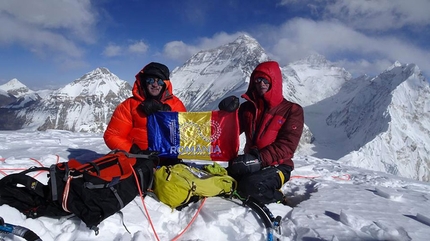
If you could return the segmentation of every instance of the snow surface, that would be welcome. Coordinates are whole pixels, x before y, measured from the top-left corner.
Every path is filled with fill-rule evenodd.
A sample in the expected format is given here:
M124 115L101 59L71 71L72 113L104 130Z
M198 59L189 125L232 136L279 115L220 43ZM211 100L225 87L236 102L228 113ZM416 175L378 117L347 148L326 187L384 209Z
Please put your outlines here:
M344 165L337 161L306 156L296 156L294 160L296 167L292 174L292 179L281 188L288 197L292 207L279 204L267 205L273 214L282 217L281 227L282 235L278 236L279 240L427 240L430 235L430 183L417 181L388 174ZM0 214L6 222L30 228L44 240L114 240L118 241L159 240L266 240L266 231L258 217L248 208L218 197L207 198L193 223L181 236L177 237L188 225L199 208L201 202L193 204L181 211L174 210L150 197L146 197L143 201L138 196L122 210L123 216L115 214L104 220L99 226L101 232L97 236L78 219L73 217L28 219L15 209L6 205L0 206ZM46 166L73 158L80 160L90 160L110 151L103 142L102 134L79 133L57 130L38 132L21 130L21 131L0 131L0 176L18 171L23 168L41 165ZM22 240L6 234L0 234L0 240ZM43 172L37 178L46 182L46 176ZM151 227L145 208L149 214L155 233Z

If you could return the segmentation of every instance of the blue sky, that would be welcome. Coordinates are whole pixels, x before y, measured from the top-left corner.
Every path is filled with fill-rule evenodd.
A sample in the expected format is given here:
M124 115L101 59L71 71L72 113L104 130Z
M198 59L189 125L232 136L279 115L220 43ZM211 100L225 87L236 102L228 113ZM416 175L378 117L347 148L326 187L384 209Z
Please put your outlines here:
M165 63L171 70L181 65L195 53L234 41L239 35L246 33L255 38L268 53L271 58L278 61L283 66L289 63L306 57L313 53L319 53L335 64L343 67L355 76L366 74L373 76L388 68L394 61L417 64L426 76L430 76L430 0L381 0L377 1L333 0L219 0L172 0L166 1L112 0L1 0L0 5L0 85L14 78L33 89L59 88L98 67L105 67L122 79L133 82L135 74L146 64L152 61Z

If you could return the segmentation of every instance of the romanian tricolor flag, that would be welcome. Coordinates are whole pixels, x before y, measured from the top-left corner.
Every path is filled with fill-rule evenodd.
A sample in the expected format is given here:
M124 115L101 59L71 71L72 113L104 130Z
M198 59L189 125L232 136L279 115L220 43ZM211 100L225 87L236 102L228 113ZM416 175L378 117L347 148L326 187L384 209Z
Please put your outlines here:
M210 111L206 112L158 112L147 117L148 144L149 150L159 151L159 157L220 161L227 161L237 156L239 145L239 133L238 116L237 111L233 112L219 111Z

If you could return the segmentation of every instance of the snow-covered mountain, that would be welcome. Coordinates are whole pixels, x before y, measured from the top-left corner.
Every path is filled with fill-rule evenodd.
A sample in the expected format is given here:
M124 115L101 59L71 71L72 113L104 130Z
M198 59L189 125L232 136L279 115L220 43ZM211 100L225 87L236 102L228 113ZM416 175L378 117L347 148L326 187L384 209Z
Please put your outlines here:
M318 102L336 94L341 88L341 86L352 79L351 74L344 69L336 66L325 58L324 56L318 54L314 54L305 59L290 63L290 64L282 68L284 81L283 92L284 96L298 103L304 107Z
M364 167L425 181L430 181L430 168L429 102L430 94L429 85L415 64L402 64L398 62L376 77L362 76L354 79L347 70L336 66L323 56L316 54L307 58L281 67L284 79L283 86L284 97L303 106L305 111L305 129L296 155L310 155L320 158L341 160L355 166ZM20 97L21 101L17 101L6 108L0 108L0 114L5 117L0 122L0 129L10 129L11 122L16 129L25 127L40 130L53 129L62 129L74 131L102 132L107 124L114 109L120 102L131 95L129 85L103 67L89 73L60 89L53 91L39 91ZM226 96L233 95L239 96L245 92L250 74L257 64L270 59L255 39L247 35L243 35L233 42L216 48L199 52L182 65L172 71L171 78L175 94L181 98L189 111L201 111L217 109L218 102ZM6 111L10 115L3 115Z
M329 114L330 125L341 125L350 139L361 147L341 158L346 163L361 167L365 167L375 170L379 170L393 174L412 178L424 181L430 181L430 100L430 90L429 83L422 75L418 67L414 64L403 65L397 62L383 73L376 77L352 99L348 103L343 110Z
M9 117L8 120L15 118L14 125L11 125L10 121L0 121L0 125L1 129L17 129L17 127L41 130L54 129L102 133L105 129L116 106L122 101L131 95L131 87L126 81L122 80L105 68L97 68L71 83L62 88L51 91L45 90L38 92L34 92L37 96L26 102L22 100L31 95L25 95L5 108L0 109L3 113Z
M0 91L5 92L6 92L11 95L12 95L17 98L22 97L22 96L33 92L33 91L28 88L28 87L21 83L18 79L15 78L2 85L0 85Z
M17 98L7 92L1 89L0 90L0 106L8 105L9 104L15 101L16 99Z
M335 94L340 90L341 86L347 83L352 79L351 74L344 69L336 66L325 58L324 56L318 54L314 54L305 59L293 62L281 68L283 76L283 96L289 100L299 104L304 107L308 106L328 98ZM297 151L300 152L303 150L310 152L304 147L313 142L315 138L307 123L308 121L306 110L305 112L305 124L299 147ZM310 148L314 149L314 145L310 145Z
M246 91L248 84L248 79L254 68L259 63L268 60L268 56L256 40L247 35L243 35L231 43L212 49L199 52L193 56L182 66L173 70L171 76L171 80L174 88L174 92L184 103L188 111L200 111L217 109L217 105L222 98L231 95L239 96Z
M15 78L2 85L0 85L0 106L4 106L14 102L19 98L28 94L30 94L34 92Z
M354 166L358 166L425 181L430 181L430 161L428 157L430 153L429 107L430 89L429 84L422 75L418 67L414 64L401 64L397 62L379 75L373 78L365 76L350 80L344 83L336 94L312 105L305 107L305 120L311 131L315 140L313 144L313 155L320 158L339 159Z

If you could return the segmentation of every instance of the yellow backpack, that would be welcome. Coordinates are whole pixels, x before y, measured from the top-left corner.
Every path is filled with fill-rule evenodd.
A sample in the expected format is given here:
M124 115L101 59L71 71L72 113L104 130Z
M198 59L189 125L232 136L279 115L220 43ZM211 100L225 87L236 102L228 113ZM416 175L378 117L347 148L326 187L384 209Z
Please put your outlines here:
M178 164L171 166L163 166L156 170L154 178L154 186L153 190L159 200L172 208L177 208L187 205L192 197L196 197L198 198L229 195L234 191L237 185L236 180L227 175L225 169L215 163L215 167L210 165L206 168L203 168L209 171L203 170L183 164ZM217 170L218 174L213 174L212 170Z

